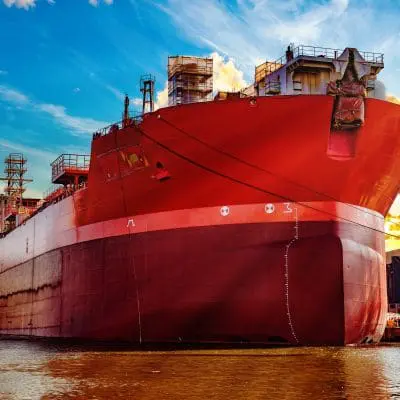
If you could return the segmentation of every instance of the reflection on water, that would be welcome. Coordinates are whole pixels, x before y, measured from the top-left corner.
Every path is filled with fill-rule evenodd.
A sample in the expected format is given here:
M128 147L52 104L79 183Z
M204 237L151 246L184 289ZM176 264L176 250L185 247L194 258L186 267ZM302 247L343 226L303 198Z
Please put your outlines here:
M0 399L196 399L400 399L400 346L393 345L387 346L355 348L300 348L221 350L145 351L128 351L59 346L35 342L0 341Z

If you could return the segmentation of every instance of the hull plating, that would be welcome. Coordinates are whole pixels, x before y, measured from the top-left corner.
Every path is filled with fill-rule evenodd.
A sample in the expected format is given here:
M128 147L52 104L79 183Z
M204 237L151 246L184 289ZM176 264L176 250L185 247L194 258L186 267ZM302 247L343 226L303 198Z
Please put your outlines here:
M379 340L383 332L386 307L383 219L399 189L400 164L398 151L400 115L398 106L377 100L366 99L366 125L354 132L334 134L329 130L334 100L328 96L279 97L205 103L164 109L146 116L139 129L130 127L93 140L88 186L61 202L50 206L0 240L0 332L12 334L130 340L135 342L168 341L249 341L262 342L285 341L295 344L340 344ZM142 169L127 161L139 149L149 161ZM165 166L171 179L157 180L157 161ZM298 213L296 221L288 211L296 205Z
M141 232L85 241L53 250L3 272L1 282L14 282L22 290L12 287L2 294L0 302L0 333L8 334L124 340L135 342L287 342L293 344L340 344L379 340L384 328L385 303L385 265L378 249L383 245L376 232L350 223L296 220L291 217L267 223L232 223Z

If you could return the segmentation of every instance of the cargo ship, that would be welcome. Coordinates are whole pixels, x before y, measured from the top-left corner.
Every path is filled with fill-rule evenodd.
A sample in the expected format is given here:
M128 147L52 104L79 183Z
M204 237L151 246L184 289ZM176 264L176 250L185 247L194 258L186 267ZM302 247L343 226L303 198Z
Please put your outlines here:
M142 78L143 113L131 118L126 97L122 121L93 134L90 156L64 154L52 163L52 183L59 185L39 203L29 208L22 197L23 177L19 184L19 196L4 195L2 217L3 233L0 242L0 334L145 343L189 343L323 345L341 345L379 342L385 329L387 305L384 236L384 218L399 190L400 164L400 106L378 99L377 76L384 66L383 55L350 48L342 50L303 46L289 47L282 58L256 66L253 84L237 93L213 92L213 59L184 56L168 57L169 106L154 111L154 81L151 76Z

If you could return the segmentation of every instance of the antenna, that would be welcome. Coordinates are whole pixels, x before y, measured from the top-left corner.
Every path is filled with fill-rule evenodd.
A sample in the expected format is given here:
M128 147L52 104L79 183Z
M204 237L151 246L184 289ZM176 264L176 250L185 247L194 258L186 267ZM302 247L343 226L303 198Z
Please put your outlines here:
M144 114L147 112L153 112L154 110L154 93L155 77L149 74L147 75L142 75L140 82L141 87L140 89L143 94L142 113Z

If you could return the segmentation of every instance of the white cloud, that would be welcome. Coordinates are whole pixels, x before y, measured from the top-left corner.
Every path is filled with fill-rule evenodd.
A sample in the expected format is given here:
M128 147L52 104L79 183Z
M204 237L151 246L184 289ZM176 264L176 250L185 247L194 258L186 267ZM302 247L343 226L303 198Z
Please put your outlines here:
M36 148L34 147L28 146L18 143L7 141L9 140L0 139L0 147L4 147L10 151L15 151L30 155L31 155L43 158L46 160L51 160L55 159L57 155L54 153L41 149Z
M226 60L220 55L215 52L210 55L213 59L213 86L214 92L221 91L237 91L249 85L246 82L243 77L243 72L236 67L233 59L229 58L230 59Z
M125 94L117 88L105 82L100 76L93 72L89 72L89 76L92 80L98 84L99 84L105 88L114 95L114 96L119 102L123 102L125 98Z
M125 98L125 95L119 90L111 85L107 84L104 84L105 88L111 92L119 101L123 102ZM98 81L100 81L99 78Z
M143 99L141 98L133 98L135 99L131 99L130 102L135 106L142 106L143 102Z
M18 8L22 8L28 11L31 6L32 8L36 6L36 0L3 0L3 2L7 7L11 7L14 6Z
M277 21L277 23L273 25L271 29L267 28L265 30L268 36L276 37L284 42L295 42L299 43L304 42L314 42L320 38L322 26L325 22L342 16L342 15L347 9L349 4L349 0L333 0L325 4L316 6L307 12L303 13L293 20L287 21Z
M288 44L293 41L308 42L318 39L322 31L322 26L342 16L348 7L348 0L331 0L322 4L311 2L313 6L306 11L302 11L304 7L303 1L272 2L265 0L238 0L239 11L234 13L221 2L217 0L210 0L204 8L204 0L168 0L168 6L156 5L163 11L171 17L173 21L183 29L185 33L196 41L200 40L208 46L225 55L236 58L243 65L254 67L256 60L260 58L264 59L275 48L283 49L282 44Z
M81 133L92 133L101 128L110 124L103 121L99 121L89 118L74 117L68 114L65 107L63 106L51 104L39 104L35 107L39 110L50 115L58 122L62 125L69 128Z
M36 5L37 0L2 0L5 5L5 6L10 7L14 6L17 8L21 8L27 10L28 10L37 6ZM53 5L57 2L54 0L47 0L47 4Z
M395 71L398 67L400 56L398 21L395 2L385 2L386 6L392 3L393 11L388 7L381 11L380 3L369 0L361 0L351 2L347 0L288 0L282 1L260 0L237 0L234 13L229 6L230 1L208 0L206 7L203 0L167 0L162 5L153 0L152 3L164 12L184 35L198 45L199 41L209 48L225 56L233 57L247 80L253 80L254 67L261 61L274 60L284 55L285 47L291 43L335 48L356 47L363 51L385 52L385 68L381 76L389 90L400 96L400 82ZM370 35L372 26L375 34Z
M66 108L60 105L40 103L33 101L26 95L18 91L5 86L0 86L0 100L2 100L16 105L21 107L29 105L31 110L48 114L54 118L59 124L72 129L76 132L81 133L92 133L101 128L110 124L108 122L100 121L89 118L76 117L68 114Z
M261 39L255 40L253 33L253 27L244 22L240 15L236 15L231 12L220 2L216 0L210 0L205 8L203 0L192 0L188 2L185 0L170 0L167 6L156 4L158 8L165 12L188 36L198 43L199 40L211 48L225 55L234 56L240 54L240 60L247 65L253 65L256 58L261 52Z
M99 7L98 6L101 1L101 0L89 0L89 4L95 7ZM102 2L107 5L111 5L113 4L113 0L102 0Z
M0 99L16 104L20 105L24 105L28 103L29 103L29 99L27 96L20 92L5 86L0 85Z
M160 108L167 107L168 105L168 81L166 81L163 89L157 92L156 97L155 106L154 104L155 110L156 110Z

